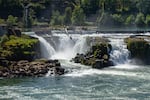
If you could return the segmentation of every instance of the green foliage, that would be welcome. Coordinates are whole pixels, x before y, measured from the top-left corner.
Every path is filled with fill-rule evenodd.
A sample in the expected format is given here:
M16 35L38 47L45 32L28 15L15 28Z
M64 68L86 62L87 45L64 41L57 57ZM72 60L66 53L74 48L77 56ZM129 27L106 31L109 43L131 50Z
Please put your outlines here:
M110 26L117 26L124 25L128 26L134 25L134 23L139 27L144 27L145 25L150 26L148 17L143 19L143 13L145 18L147 16L150 14L150 1L148 0L14 0L0 0L0 19L0 23L5 23L6 18L7 20L8 25L12 26L13 25L18 25L17 23L20 22L19 25L24 26L21 24L26 22L23 22L25 12L24 7L25 9L25 6L29 5L29 8L28 21L24 27L31 28L35 21L39 21L40 22L42 18L44 18L43 22L47 22L47 20L50 20L50 24L53 25L68 25L72 24L77 25L84 25L85 21L85 19L87 23L92 21L94 23L98 16L98 21L99 25ZM136 18L132 17L136 15ZM91 20L91 16L93 17ZM107 15L107 16L104 15L108 14ZM104 21L101 20L105 19L104 20ZM8 15L13 15L11 16ZM17 16L15 17L12 16Z
M124 21L123 17L119 14L113 14L112 16L114 23L115 26L122 26L124 23Z
M126 18L125 25L131 26L129 25L134 25L135 23L135 19L134 15L130 15Z
M50 21L50 25L63 25L64 21L63 23L64 19L64 16L60 15L60 12L58 11L54 11L52 14L51 20Z
M71 21L72 19L72 24L77 25L83 25L85 21L85 15L82 8L80 6L76 6L74 10L73 11Z
M5 20L0 18L0 24L5 24L6 23Z
M38 39L31 38L28 36L24 35L21 37L17 37L12 35L12 36L9 37L9 38L5 36L4 35L2 39L1 40L1 41L3 40L2 44L3 44L1 49L0 52L1 52L0 56L3 57L7 58L9 60L19 60L24 59L29 60L33 59L35 52L35 46L37 45L38 41Z
M132 58L137 58L142 60L147 63L149 63L150 61L150 51L149 53L150 49L150 46L148 42L141 38L128 38L127 40L126 38L127 46L128 49L131 53Z
M135 24L138 26L136 27L144 27L145 25L145 21L144 14L140 13L138 14L137 15L135 20Z
M64 21L65 25L67 25L71 24L72 11L71 7L67 7L65 10Z
M92 14L96 14L96 13L99 9L99 0L81 0L81 8L83 8L83 10L86 16L90 16Z
M98 18L98 23L100 27L109 27L113 26L113 17L108 13L102 13L101 17L100 18L99 20Z
M150 26L150 15L147 15L146 18L146 25L149 26Z
M0 40L0 46L3 47L4 43L9 40L8 36L7 35L3 35Z
M18 19L18 18L11 15L9 15L6 22L7 22L7 25L11 27L11 26L16 25L17 25Z

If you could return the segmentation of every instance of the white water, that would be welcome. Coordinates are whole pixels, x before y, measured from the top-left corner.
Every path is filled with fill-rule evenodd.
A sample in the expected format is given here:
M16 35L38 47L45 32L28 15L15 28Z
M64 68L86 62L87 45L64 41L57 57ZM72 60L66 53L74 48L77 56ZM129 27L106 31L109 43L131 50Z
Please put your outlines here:
M111 54L111 58L115 65L121 64L125 64L129 62L129 55L130 53L127 48L125 42L124 44L124 39L120 39L119 37L119 39L115 38L116 39L110 39L111 42L110 43L112 46L112 50L110 56Z
M86 42L86 37L96 37L94 36L100 37L104 36L110 40L110 44L112 45L111 58L115 65L125 64L129 63L129 52L126 47L126 44L124 42L124 38L128 36L127 34L123 36L120 37L120 35L114 35L114 36L110 34L99 34L81 35L73 34L69 36L65 34L55 34L53 35L59 37L59 43L55 46L57 46L57 50L54 49L51 44L47 42L44 38L36 35L32 35L40 40L41 46L42 57L49 59L59 59L70 60L78 53L86 53L87 50L89 50L89 47ZM50 37L53 38L53 37L54 36Z
M67 61L71 60L77 53L85 53L89 48L89 47L86 43L86 37L104 37L109 39L112 46L112 50L110 54L111 58L111 59L114 63L116 65L112 67L118 69L128 69L130 70L138 68L138 66L131 65L130 62L129 58L130 54L128 50L127 49L126 45L124 42L124 38L125 38L131 35L132 34L87 34L83 35L77 34L52 34L54 35L50 37L53 38L53 36L58 37L58 41L60 42L56 42L56 44L57 48L55 50L50 43L49 43L42 37L35 35L33 36L38 38L41 42L41 44L42 54L44 58L53 59L61 59ZM89 66L88 69L82 68L82 71L80 70L73 74L86 75L86 70L88 74L89 72L89 68L91 71L91 69ZM74 63L70 62L71 64L68 66L74 66ZM66 66L68 65L63 65ZM83 69L84 69L84 73L83 70ZM53 42L55 42L54 40ZM64 63L63 61L62 63ZM91 72L90 74L92 74Z
M41 54L42 58L50 59L52 57L50 56L56 53L54 49L50 44L50 43L47 42L44 38L37 35L31 35L34 37L38 38L40 42L40 44Z
M78 37L74 36L69 36L65 34L60 35L56 34L58 35L55 35L59 37L59 44L57 46L58 50L56 50L56 52L54 55L53 54L51 58L54 59L61 59L70 60L78 53L85 53L87 51L88 47L86 44L86 38L81 36Z

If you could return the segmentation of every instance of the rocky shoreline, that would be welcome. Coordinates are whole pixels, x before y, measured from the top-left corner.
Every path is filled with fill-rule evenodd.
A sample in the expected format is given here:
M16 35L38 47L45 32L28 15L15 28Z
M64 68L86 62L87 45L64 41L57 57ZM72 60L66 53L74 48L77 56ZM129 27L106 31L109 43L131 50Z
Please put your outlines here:
M0 77L5 77L9 78L18 77L39 77L44 76L49 73L49 76L60 75L64 74L65 73L65 69L61 67L61 65L59 61L57 60L45 60L41 59L43 60L37 60L30 62L26 60L16 61L7 61L6 63L6 60L1 60L0 63L2 65L3 63L3 67L1 65L0 67Z

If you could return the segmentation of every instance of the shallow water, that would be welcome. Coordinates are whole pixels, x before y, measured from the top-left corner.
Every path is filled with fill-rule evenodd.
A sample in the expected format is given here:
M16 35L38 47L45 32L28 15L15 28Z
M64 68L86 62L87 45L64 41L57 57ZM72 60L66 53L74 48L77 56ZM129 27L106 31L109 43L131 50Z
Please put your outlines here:
M149 100L150 98L150 66L144 66L126 65L122 65L109 68L101 70L91 69L90 67L63 61L62 62L62 66L66 67L68 70L72 70L73 71L63 76L54 76L35 78L28 78L6 79L1 79L0 82L0 100Z

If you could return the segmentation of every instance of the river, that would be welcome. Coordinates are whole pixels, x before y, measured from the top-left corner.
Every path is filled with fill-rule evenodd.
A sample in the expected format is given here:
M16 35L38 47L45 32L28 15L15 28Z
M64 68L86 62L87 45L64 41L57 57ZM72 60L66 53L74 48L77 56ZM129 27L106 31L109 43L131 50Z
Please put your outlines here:
M0 100L150 100L150 66L138 65L134 63L128 58L130 52L126 48L125 44L122 40L132 34L92 34L80 35L75 34L67 36L66 34L54 34L56 41L46 41L50 44L49 47L50 51L48 50L41 49L43 53L43 57L50 59L60 59L61 65L69 71L68 73L62 76L49 76L48 73L45 77L31 78L26 78L4 79L0 79ZM102 36L108 38L113 46L113 49L111 53L111 58L116 65L108 68L102 69L104 70L93 69L89 66L86 66L70 62L71 58L75 56L76 53L84 53L89 48L85 41L84 37L88 36ZM40 36L35 35L38 39L39 37L41 41L41 48L45 48L42 46L48 45L44 40L52 39L52 36L46 35L47 38ZM48 55L45 55L46 51Z

